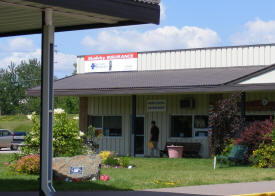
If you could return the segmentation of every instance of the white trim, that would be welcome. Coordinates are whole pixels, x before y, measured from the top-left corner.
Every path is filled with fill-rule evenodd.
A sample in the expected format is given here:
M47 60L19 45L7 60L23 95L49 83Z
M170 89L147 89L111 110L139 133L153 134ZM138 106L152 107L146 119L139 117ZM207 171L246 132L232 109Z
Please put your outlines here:
M266 73L260 75L241 82L238 84L260 84L271 83L275 83L275 70L271 70L273 71L270 71Z

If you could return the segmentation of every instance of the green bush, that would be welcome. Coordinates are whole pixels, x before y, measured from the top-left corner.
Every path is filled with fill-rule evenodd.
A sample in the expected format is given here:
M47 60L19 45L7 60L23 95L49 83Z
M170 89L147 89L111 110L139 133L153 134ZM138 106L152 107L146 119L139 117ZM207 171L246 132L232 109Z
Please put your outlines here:
M118 166L120 165L119 159L113 156L111 156L107 158L103 163L106 165L113 166L111 167Z
M229 160L224 158L224 157L228 157L234 145L234 140L232 139L229 144L225 147L221 154L222 155L217 156L217 163L221 164L220 165L220 166L225 165L229 166L230 164Z
M272 135L271 133L272 139L271 143L266 143L264 142L260 144L258 149L254 150L250 158L250 160L253 164L254 167L263 168L275 168L275 130L273 130ZM270 137L270 135L267 135L267 137Z
M83 142L80 136L80 132L78 128L78 121L74 119L69 117L63 110L57 109L54 114L53 133L53 152L55 157L62 156L73 156L85 153L85 148L83 148ZM40 134L40 120L38 115L32 114L32 127L30 131L25 138L25 145L22 149L23 154L39 154Z
M121 166L125 168L126 168L130 165L130 161L129 157L121 157L119 161Z

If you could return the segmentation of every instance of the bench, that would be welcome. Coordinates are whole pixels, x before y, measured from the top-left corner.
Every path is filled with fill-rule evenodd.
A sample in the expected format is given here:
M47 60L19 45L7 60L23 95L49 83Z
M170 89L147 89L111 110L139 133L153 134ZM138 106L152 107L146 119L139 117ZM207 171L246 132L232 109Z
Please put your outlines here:
M200 158L200 155L199 155L201 144L199 143L194 143L178 142L167 142L164 149L162 150L160 150L160 156L163 157L163 155L167 155L168 157L168 153L167 146L173 146L171 145L178 146L182 146L184 147L183 152L183 157L198 158Z
M230 152L228 156L218 156L218 160L222 163L227 163L225 162L234 163L241 163L245 161L246 155L246 154L248 150L247 146L243 145L234 145Z

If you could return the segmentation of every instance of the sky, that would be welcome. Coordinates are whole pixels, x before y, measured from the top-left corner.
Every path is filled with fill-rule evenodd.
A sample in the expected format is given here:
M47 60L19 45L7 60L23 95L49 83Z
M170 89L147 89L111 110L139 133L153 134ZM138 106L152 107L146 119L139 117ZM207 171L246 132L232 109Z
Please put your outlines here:
M55 33L55 74L59 79L72 73L74 64L78 55L84 55L108 53L133 52L170 49L180 49L219 46L225 46L268 43L275 43L275 0L161 0L161 20L160 25L155 25L151 24L134 26L99 29L95 30L86 30L70 32ZM0 68L6 68L11 62L18 64L22 61L27 61L32 58L36 58L40 59L41 53L41 35L29 35L27 36L21 36L4 38L0 38Z

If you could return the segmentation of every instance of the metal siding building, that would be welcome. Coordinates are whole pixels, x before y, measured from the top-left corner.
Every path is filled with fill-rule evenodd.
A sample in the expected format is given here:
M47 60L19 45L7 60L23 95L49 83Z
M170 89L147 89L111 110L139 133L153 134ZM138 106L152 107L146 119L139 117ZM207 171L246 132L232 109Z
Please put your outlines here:
M144 139L145 143L144 148L144 155L150 155L150 151L147 142L149 141L150 133L150 124L153 119L157 124L160 130L159 148L164 149L166 142L196 142L201 143L200 157L208 157L208 139L206 138L194 136L194 126L193 129L193 138L178 138L170 136L170 120L171 115L191 115L194 122L194 115L208 115L209 107L209 99L210 95L206 94L183 94L181 95L141 95L137 96L137 116L143 116L145 120L144 127ZM130 148L131 118L131 96L89 96L88 111L88 115L102 116L122 116L122 137L103 137L99 139L100 150L107 150L114 151L121 155L130 155ZM167 106L167 112L148 112L146 109L146 104L148 100L166 100ZM247 101L250 101L266 99L275 101L275 92L267 92L263 93L247 93ZM187 97L191 97L194 98L197 105L195 109L181 109L179 106L180 100ZM246 115L274 115L274 111L249 111ZM230 94L224 94L225 98Z
M201 68L224 67L246 66L261 65L270 65L275 63L275 44L267 44L263 45L238 46L234 47L223 47L203 48L193 49L175 50L163 51L141 52L138 53L138 64L137 71L159 70L180 69ZM77 60L77 73L85 73L84 64L84 56L79 56Z
M275 44L267 44L265 45L237 46L235 47L219 47L191 49L162 51L142 52L138 52L138 64L137 71L162 70L187 69L194 68L234 67L237 66L270 65L275 63ZM208 115L209 105L209 94L184 94L180 95L141 95L137 96L137 116L144 116L145 122L145 133L144 138L145 144L144 155L150 155L148 144L147 146L145 141L149 141L150 127L150 121L155 120L160 129L160 140L159 145L160 149L164 149L166 142L170 141L193 142L198 142L202 144L200 154L203 157L208 157L208 143L207 138L194 137L194 130L192 138L175 138L171 137L169 132L170 128L169 119L171 115L192 115L194 119L194 115ZM122 137L103 137L100 141L100 150L110 150L122 155L130 155L130 149L131 111L131 96L94 96L89 98L89 106L88 115L122 115L123 122L122 131ZM148 99L162 99L167 101L167 112L146 112L146 104ZM178 104L182 98L192 96L198 104L195 109L180 109ZM247 100L250 101L257 99L267 98L271 100L275 100L275 93L271 92L261 93L262 94L250 93L247 96ZM80 56L77 60L77 73L84 73L84 57ZM248 112L248 114L273 114L273 111L266 112Z
M246 112L247 118L266 117L274 114L275 108L275 80L270 77L275 69L275 44L258 45L191 49L165 51L139 52L137 59L137 70L129 72L85 73L85 65L84 56L79 56L77 60L77 75L69 77L56 81L54 86L55 94L59 96L70 95L80 97L80 129L86 132L90 117L102 117L102 125L104 116L121 117L121 136L104 136L99 139L100 150L109 150L114 151L121 155L132 155L131 143L133 104L134 106L133 96L136 96L136 116L143 119L143 140L144 156L150 155L148 144L150 136L150 123L154 120L160 129L159 148L163 150L167 142L201 143L200 157L209 157L208 142L207 137L198 137L197 131L208 131L208 127L199 129L196 124L196 118L203 116L208 116L210 105L217 101L217 97L227 97L233 92L239 91L246 92L246 104L251 104ZM173 136L172 131L172 118L179 117L187 117L191 121L192 127L191 137ZM163 100L166 108L162 111L152 111L147 108L151 100ZM183 108L180 101L190 99L195 103L195 107ZM263 80L265 74L269 76L269 83L255 84L251 81ZM39 88L30 89L29 93L36 96ZM253 104L257 104L254 108Z

